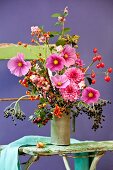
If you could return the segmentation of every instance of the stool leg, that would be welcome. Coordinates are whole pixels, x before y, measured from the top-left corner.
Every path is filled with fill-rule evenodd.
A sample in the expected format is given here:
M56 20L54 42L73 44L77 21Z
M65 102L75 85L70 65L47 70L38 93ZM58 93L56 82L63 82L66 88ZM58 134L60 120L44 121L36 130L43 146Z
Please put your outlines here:
M39 156L38 155L36 156L31 156L27 162L26 163L24 167L24 170L29 170L30 166L36 161L39 160Z
M63 160L66 170L71 170L67 159L66 156L63 156Z
M91 170L96 170L96 168L98 161L101 159L102 155L103 157L105 152L100 152L96 155L95 156L91 164L90 169Z

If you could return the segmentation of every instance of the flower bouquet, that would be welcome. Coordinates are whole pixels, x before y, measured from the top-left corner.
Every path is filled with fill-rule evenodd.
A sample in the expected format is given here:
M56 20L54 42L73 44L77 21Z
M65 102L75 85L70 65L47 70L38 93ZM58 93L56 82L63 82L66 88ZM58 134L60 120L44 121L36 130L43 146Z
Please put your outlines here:
M35 124L39 127L45 126L50 119L52 122L51 134L52 136L52 143L63 145L68 145L70 138L70 120L72 120L72 130L75 131L75 119L78 115L83 113L87 114L88 118L93 120L92 130L93 128L95 132L100 126L102 129L102 121L104 121L103 108L105 106L110 102L106 100L100 99L100 92L96 89L92 87L96 82L96 73L94 69L90 69L92 65L95 65L97 69L104 73L104 78L106 82L110 82L110 73L112 72L112 68L105 69L105 65L103 61L102 57L97 48L93 48L93 57L91 63L87 66L85 65L78 52L78 42L80 37L77 35L72 35L68 34L70 28L65 27L66 18L68 15L68 8L66 7L62 13L56 13L51 16L57 18L55 25L61 27L60 31L56 32L46 32L43 27L33 26L31 28L32 43L37 46L37 59L29 61L24 61L24 54L20 53L16 56L10 59L7 65L12 74L19 77L24 76L19 82L22 85L27 88L26 95L21 97L15 102L5 109L4 113L6 117L12 116L13 121L15 117L21 120L25 119L25 115L20 107L19 102L22 98L27 97L31 100L38 100L38 103L33 114L29 118L33 124ZM38 51L38 47L42 46L43 45L46 50L46 58ZM18 42L18 45L23 45L26 49L28 44L23 44L22 42ZM54 38L56 40L54 44L50 44L50 40Z

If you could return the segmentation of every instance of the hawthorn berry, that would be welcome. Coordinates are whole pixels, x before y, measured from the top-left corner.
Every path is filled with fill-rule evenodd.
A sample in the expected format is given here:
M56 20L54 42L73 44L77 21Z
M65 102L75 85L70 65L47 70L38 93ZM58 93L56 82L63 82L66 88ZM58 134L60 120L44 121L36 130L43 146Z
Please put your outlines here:
M112 73L112 68L108 68L108 72L111 73Z
M93 53L97 53L98 51L97 47L96 49L95 47L93 50Z
M92 84L95 84L96 82L96 80L94 79L92 79Z
M91 78L95 78L96 74L94 72L92 73L91 74Z
M99 61L102 59L101 55L98 55L97 58Z
M104 80L107 82L110 82L111 79L110 76L106 75L108 76L105 76Z
M103 68L105 67L105 65L102 61L102 63L100 63L100 67Z
M98 68L102 67L101 66L99 62L96 66Z
M93 62L97 61L98 60L97 56L94 56L93 58Z
M30 41L33 43L36 41L33 39Z

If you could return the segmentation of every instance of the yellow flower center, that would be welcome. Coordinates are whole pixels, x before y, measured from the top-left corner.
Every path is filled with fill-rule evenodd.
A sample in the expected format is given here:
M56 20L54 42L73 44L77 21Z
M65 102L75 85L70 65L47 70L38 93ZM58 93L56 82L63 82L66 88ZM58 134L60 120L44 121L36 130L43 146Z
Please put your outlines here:
M23 63L22 62L18 62L18 66L21 67L22 67Z
M68 58L68 54L64 54L64 58Z
M55 59L53 62L56 66L58 64L58 60Z
M58 82L57 85L60 86L62 85L62 82Z
M92 92L89 92L88 97L92 98L94 95Z

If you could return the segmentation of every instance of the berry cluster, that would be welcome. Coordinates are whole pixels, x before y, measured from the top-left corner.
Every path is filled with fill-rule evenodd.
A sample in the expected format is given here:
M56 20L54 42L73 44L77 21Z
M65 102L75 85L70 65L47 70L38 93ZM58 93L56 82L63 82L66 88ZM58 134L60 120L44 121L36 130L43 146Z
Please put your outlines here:
M105 66L105 64L102 60L102 56L98 53L98 49L96 48L94 48L93 51L94 55L93 59L93 63L95 63L96 61L97 65L96 63L96 68L101 69L99 68L104 68ZM110 82L111 78L110 79L109 73L112 73L112 68L108 68L105 73L105 75L104 79L106 82ZM96 82L96 78L95 80L96 74L92 69L91 76L92 80L92 84L95 84Z
M19 120L23 121L26 117L22 110L19 109L21 108L18 109L14 107L13 108L11 104L10 106L5 109L4 112L4 117L7 118L11 117L13 122L14 122L15 126L16 124L15 117Z
M102 129L102 121L106 121L105 120L104 118L106 117L102 114L103 112L103 107L107 105L107 104L111 104L111 102L109 101L104 100L100 99L98 102L93 105L86 105L85 103L85 106L82 102L81 106L79 103L76 107L76 110L72 110L74 116L77 117L78 117L78 115L83 113L83 111L86 115L87 113L88 119L92 119L93 120L93 124L92 129L94 129L95 132L98 128L99 128L101 127Z
M46 104L39 104L38 107L39 108L35 110L34 115L33 115L29 117L31 121L35 124L37 124L38 127L41 127L47 124L49 120L51 120L53 116L50 112L50 111L46 106Z
M50 88L50 84L49 80L47 76L47 71L43 69L44 70L43 73L41 67L43 67L42 65L44 61L42 60L44 59L40 58L36 60L32 60L31 63L32 67L31 69L24 78L24 79L19 81L20 84L25 87L29 89L26 92L27 95L30 95L31 100L39 100L40 98L40 97L44 96L42 97L46 97L46 93L48 92ZM46 78L45 76L46 74Z

